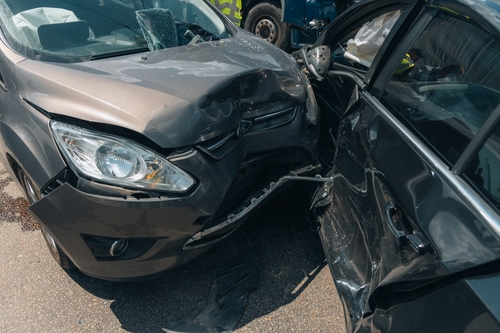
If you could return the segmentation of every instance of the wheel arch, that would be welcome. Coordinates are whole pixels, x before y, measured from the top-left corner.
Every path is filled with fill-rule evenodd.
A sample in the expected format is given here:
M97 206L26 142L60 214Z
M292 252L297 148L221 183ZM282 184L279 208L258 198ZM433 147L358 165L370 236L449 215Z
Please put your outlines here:
M18 112L22 116L16 117L6 117L5 121L0 124L0 135L3 142L1 146L2 158L2 162L8 171L15 180L21 183L19 172L20 169L29 177L33 184L37 189L41 189L62 171L67 167L58 150L52 138L49 127L49 119L28 105L21 103L21 107L25 108L26 112Z

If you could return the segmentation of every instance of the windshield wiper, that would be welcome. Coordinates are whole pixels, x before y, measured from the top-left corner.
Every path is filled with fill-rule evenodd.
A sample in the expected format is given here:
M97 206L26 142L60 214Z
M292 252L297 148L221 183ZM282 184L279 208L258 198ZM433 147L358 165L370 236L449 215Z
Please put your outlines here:
M100 54L90 56L90 61L103 59L115 57L120 56L133 54L145 52L150 52L149 48L145 47L146 48L141 48L125 50Z

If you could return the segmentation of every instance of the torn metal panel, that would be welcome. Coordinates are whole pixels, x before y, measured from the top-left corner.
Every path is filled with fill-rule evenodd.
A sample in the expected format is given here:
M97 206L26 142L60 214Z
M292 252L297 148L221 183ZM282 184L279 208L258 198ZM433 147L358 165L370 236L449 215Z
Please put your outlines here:
M318 173L315 177L307 176L300 176L312 173L320 169L322 165L309 166L293 171L290 175L284 176L279 179L275 182L271 182L268 186L264 188L252 196L230 214L214 223L210 227L200 231L192 236L184 245L184 250L186 250L208 246L228 236L243 222L246 217L258 207L280 191L285 184L295 181L303 181L317 183L331 183L333 178L327 178L321 177Z

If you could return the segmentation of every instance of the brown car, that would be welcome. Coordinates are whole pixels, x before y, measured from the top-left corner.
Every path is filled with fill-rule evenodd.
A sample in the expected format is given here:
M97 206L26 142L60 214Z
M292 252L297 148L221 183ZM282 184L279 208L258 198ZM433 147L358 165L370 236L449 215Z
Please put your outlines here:
M293 58L270 44L235 26L209 3L203 1L47 0L26 1L0 0L1 41L0 46L0 159L23 187L32 205L30 210L40 224L52 255L66 269L76 266L86 274L104 279L123 280L151 276L189 260L231 233L268 196L263 196L274 180L315 158L318 132L316 103L310 86Z

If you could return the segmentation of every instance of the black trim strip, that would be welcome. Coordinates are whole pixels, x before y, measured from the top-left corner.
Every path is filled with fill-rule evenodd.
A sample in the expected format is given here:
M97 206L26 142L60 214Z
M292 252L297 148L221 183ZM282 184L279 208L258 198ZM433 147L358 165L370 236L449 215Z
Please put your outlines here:
M472 160L481 148L492 132L500 122L500 104L496 108L488 118L485 123L471 141L463 152L458 160L452 168L452 172L458 175L462 174L469 165Z
M213 144L208 147L203 147L208 150L211 151L215 150L223 145L231 139L235 134L232 132L231 132L219 141Z
M294 109L294 107L291 108L273 113L258 117L257 117L253 120L257 122L272 118L280 116L284 114L292 112Z

